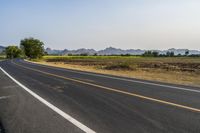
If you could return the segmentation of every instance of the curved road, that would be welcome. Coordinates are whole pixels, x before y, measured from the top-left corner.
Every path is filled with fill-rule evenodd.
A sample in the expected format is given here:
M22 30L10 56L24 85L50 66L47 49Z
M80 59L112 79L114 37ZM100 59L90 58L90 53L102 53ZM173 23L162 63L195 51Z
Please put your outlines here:
M9 60L0 62L0 132L17 133L72 133L92 132L107 133L200 133L200 88L194 87L175 85L156 82L118 77L65 69L34 64L19 59L17 60Z

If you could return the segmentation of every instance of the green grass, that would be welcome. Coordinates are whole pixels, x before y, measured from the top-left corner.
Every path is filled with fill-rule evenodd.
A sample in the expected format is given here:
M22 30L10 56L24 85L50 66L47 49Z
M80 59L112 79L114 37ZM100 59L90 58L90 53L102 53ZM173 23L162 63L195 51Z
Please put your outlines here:
M72 61L77 62L75 61L84 62L88 62L86 61L93 62L109 62L109 61L114 63L115 62L127 62L132 64L143 63L200 63L200 57L151 57L133 56L45 56L41 59L43 60L51 62L65 62Z
M118 58L122 59L126 59L125 58L127 59L134 58L142 58L139 56L43 56L43 59L120 59Z
M0 60L3 60L7 57L5 55L0 55Z

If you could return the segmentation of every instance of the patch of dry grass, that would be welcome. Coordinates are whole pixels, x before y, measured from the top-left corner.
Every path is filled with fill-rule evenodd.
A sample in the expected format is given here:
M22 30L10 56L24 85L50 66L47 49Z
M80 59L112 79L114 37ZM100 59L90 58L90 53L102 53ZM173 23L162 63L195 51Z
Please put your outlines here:
M127 65L123 65L121 66L126 68L124 69L119 69L118 66L114 66L117 63L121 63L120 61L116 59L117 60L110 59L106 61L102 62L96 61L99 59L96 59L93 61L90 60L89 62L84 59L77 61L78 60L65 61L48 61L44 60L36 63L46 65L77 70L92 72L106 74L114 75L133 78L158 81L169 83L173 83L187 85L196 86L200 87L200 79L199 69L200 60L198 59L179 58L181 59L174 58L170 59L171 58L152 58L148 59L142 58L136 58L133 60L128 59L130 62L134 62L133 64L129 63L127 67ZM189 70L185 70L181 68L189 68ZM110 64L112 66L108 69L104 67L109 67ZM168 64L172 65L169 68ZM113 70L113 66L116 68L118 69L114 69ZM195 68L191 67L193 64ZM178 63L178 66L173 64L175 64ZM153 66L151 65L154 64ZM184 67L179 67L182 66Z

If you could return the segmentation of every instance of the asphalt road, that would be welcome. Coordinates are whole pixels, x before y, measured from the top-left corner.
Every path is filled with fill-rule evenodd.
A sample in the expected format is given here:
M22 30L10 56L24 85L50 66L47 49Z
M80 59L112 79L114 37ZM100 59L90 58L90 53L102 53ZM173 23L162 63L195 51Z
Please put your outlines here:
M6 61L0 62L0 67L4 70L17 81L45 100L77 121L95 132L104 133L200 133L200 88L194 87L174 85L156 82L125 78L118 77L71 70L44 66L31 63L20 60L8 60ZM57 112L39 100L22 87L16 83L2 71L0 69L0 132L13 133L74 133L84 132L84 131L80 124L73 123L71 119L66 119L62 113Z

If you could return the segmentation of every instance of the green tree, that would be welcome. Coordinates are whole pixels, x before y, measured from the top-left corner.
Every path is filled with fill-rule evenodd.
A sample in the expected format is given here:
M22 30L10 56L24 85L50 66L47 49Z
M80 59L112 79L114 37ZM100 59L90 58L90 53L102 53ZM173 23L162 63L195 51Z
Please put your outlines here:
M152 52L153 57L158 57L159 56L159 52L155 51Z
M146 52L142 55L145 57L152 57L153 55L152 56L152 51L144 51Z
M21 49L17 46L9 46L7 47L6 47L5 51L7 59L8 58L12 58L10 59L15 58L21 57L20 56L22 52Z
M159 52L155 51L144 51L146 52L142 55L145 57L158 57L159 56Z
M189 50L186 50L185 52L185 56L188 56L189 54Z
M44 43L37 39L31 38L26 38L22 40L21 39L20 46L23 51L25 55L26 56L30 58L41 58L44 54Z
M169 57L174 57L174 52L173 51L169 52L171 51L167 51L166 56Z

